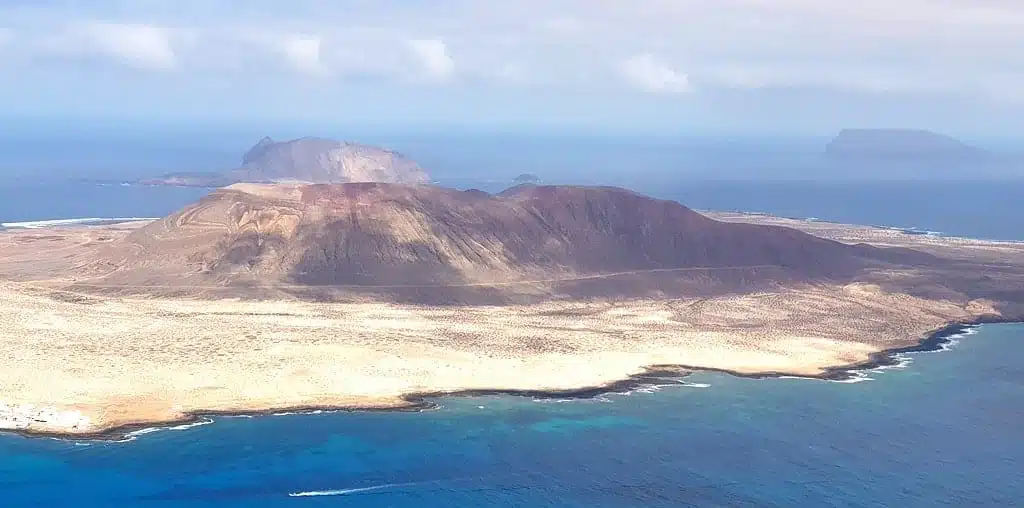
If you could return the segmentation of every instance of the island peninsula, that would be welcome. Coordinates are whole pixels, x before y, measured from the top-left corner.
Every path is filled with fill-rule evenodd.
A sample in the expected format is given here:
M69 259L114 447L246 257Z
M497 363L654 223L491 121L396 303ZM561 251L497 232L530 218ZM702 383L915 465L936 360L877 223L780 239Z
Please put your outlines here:
M837 376L840 370L878 360L884 351L912 347L951 324L1019 320L1024 316L1024 244L912 235L892 230L740 214L702 214L671 201L657 200L619 188L521 185L497 195L422 185L352 182L347 184L236 184L213 192L198 202L156 222L0 231L0 426L24 433L112 437L134 427L187 421L201 414L262 412L300 408L420 408L426 395L483 391L578 392L609 386L653 369L718 369L745 375Z

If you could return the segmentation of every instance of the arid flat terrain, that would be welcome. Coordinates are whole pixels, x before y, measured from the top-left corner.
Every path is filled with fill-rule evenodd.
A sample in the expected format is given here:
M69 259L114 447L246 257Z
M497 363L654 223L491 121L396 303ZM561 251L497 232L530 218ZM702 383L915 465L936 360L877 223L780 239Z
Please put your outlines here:
M889 230L737 214L710 214L720 221L766 223L794 228L847 244L861 243L919 250L935 258L928 264L868 266L859 275L794 281L743 291L712 291L705 294L628 292L595 297L596 289L658 279L691 278L692 269L713 278L713 270L749 272L750 267L650 267L566 274L559 278L456 282L502 293L548 295L516 302L435 304L383 298L391 289L346 291L343 298L307 298L293 281L275 280L263 286L198 276L185 285L138 278L144 267L133 260L131 284L119 289L103 254L154 223L2 231L0 242L0 427L33 433L95 434L127 425L168 423L206 412L246 412L309 407L395 408L413 405L417 395L482 390L571 390L608 385L656 366L721 369L744 374L780 373L819 376L830 368L864 363L881 351L913 345L947 324L980 320L1019 320L1024 316L1015 292L1024 288L1024 244L910 235ZM585 298L562 290L591 283Z
M820 287L805 291L692 300L555 303L523 306L435 307L371 303L330 303L94 297L48 290L45 285L6 282L0 286L1 401L77 410L90 418L90 425L78 430L88 432L130 423L172 421L203 410L245 411L304 406L390 407L403 405L402 395L475 389L564 390L605 385L643 371L645 366L675 364L731 370L742 373L777 372L816 376L826 367L862 362L879 350L910 344L948 322L970 319L992 309L888 295L871 286ZM60 431L39 422L29 429Z

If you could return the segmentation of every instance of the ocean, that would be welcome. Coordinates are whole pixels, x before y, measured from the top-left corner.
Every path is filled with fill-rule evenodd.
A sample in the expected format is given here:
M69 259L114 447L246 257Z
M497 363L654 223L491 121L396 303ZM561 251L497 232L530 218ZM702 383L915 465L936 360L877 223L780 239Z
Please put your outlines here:
M1007 240L1024 239L1024 198L1024 179L997 181L903 181L873 182L756 181L693 180L641 176L625 181L593 180L591 184L613 183L662 199L674 199L694 209L760 212L789 217L812 218L847 223L915 228L956 236ZM124 186L116 182L99 183L82 181L28 183L24 181L0 179L0 224L59 219L114 217L159 217L174 211L208 193L210 189L136 186ZM438 184L462 189L475 188L498 193L510 185L506 180L483 180L454 177L439 179Z
M219 417L184 426L136 434L125 442L75 442L0 434L0 507L116 507L439 506L609 507L656 506L741 507L1016 506L1024 494L1024 325L984 325L961 337L945 351L904 355L898 367L866 372L852 382L781 379L756 380L702 372L673 383L584 400L538 400L508 396L441 398L437 410L422 412L345 412L257 417ZM861 183L854 185L799 182L692 182L674 185L637 181L632 187L699 208L753 210L793 216L906 227L984 238L1024 239L1024 188L1018 183ZM142 217L163 215L207 192L200 189L165 189L78 182L0 185L0 223L95 217ZM451 186L483 186L470 182L450 181Z
M792 379L751 380L711 373L696 374L674 386L576 401L541 401L512 397L446 398L438 410L420 413L363 412L214 419L211 424L147 433L122 443L87 443L15 437L0 437L0 493L3 506L158 507L394 506L480 506L569 507L692 506L751 507L834 506L852 507L1015 506L1024 498L1024 429L1024 325L985 325L946 352L909 355L902 368L867 373L862 383L845 383Z

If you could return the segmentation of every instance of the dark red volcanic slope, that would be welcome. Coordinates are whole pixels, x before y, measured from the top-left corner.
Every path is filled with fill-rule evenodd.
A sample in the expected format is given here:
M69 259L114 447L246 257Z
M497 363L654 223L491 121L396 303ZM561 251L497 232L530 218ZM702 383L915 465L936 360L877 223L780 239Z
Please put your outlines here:
M310 185L238 185L216 191L199 202L128 236L131 254L112 263L121 267L112 277L127 280L161 273L176 281L204 277L226 285L258 282L311 286L374 286L395 293L418 287L493 286L515 293L522 281L546 281L570 296L597 296L605 292L634 294L653 291L752 290L765 285L851 279L867 266L887 263L900 255L865 246L852 246L815 237L790 228L717 222L674 202L650 198L617 187L519 186L497 195L427 186L374 183ZM637 271L629 281L603 275Z
M794 229L719 222L706 217L674 201L658 200L618 188L556 187L527 187L514 188L501 194L497 198L511 201L535 221L529 229L535 235L523 250L523 256L532 262L539 253L547 252L559 261L572 263L582 271L602 271L686 267L719 267L772 265L791 268L815 277L859 268L862 252L857 248L812 236ZM552 238L557 238L555 252L536 246L549 245Z

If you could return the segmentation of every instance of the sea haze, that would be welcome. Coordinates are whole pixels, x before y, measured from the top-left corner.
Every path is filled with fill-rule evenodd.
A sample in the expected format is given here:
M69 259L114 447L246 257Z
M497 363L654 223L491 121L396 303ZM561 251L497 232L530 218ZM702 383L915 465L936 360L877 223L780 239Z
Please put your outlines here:
M700 209L741 210L855 223L912 227L951 234L1000 239L1016 238L1017 218L1024 215L1024 158L995 141L989 152L999 164L967 163L904 165L876 161L838 167L823 156L829 137L775 138L476 135L438 135L326 132L325 136L362 141L400 150L422 164L440 185L497 192L507 187L518 174L531 173L540 177L540 182L622 186ZM193 132L169 133L151 130L88 135L81 133L48 134L40 129L22 135L0 134L0 222L111 216L154 216L166 214L208 192L203 189L116 188L121 184L170 172L224 171L238 166L243 153L265 133L280 139L301 136L303 132Z
M913 228L956 236L1009 240L1024 238L1024 226L1019 219L1024 216L1024 180L998 181L884 181L862 182L760 181L713 181L680 179L666 182L640 177L623 184L627 187L656 197L675 200L695 209L752 211L790 217L812 218L848 223ZM194 188L153 187L84 181L45 183L18 181L0 182L0 223L98 217L159 217L170 213L208 193L210 189ZM440 178L438 184L461 188L477 188L497 193L511 183L498 180L484 182Z
M310 135L352 141L394 149L416 160L437 179L484 183L508 182L521 173L534 173L549 182L629 185L639 179L666 182L675 179L718 180L800 180L807 181L1024 179L1024 153L1000 140L982 140L972 144L984 150L983 159L966 161L929 160L925 162L883 159L836 162L825 155L831 136L724 137L668 135L650 136L628 135L562 135L366 132L276 127L268 130L206 130L129 129L92 132L36 130L14 133L0 129L0 182L12 179L53 182L70 179L139 179L170 172L202 172L234 169L241 163L242 155L265 135L281 141Z

